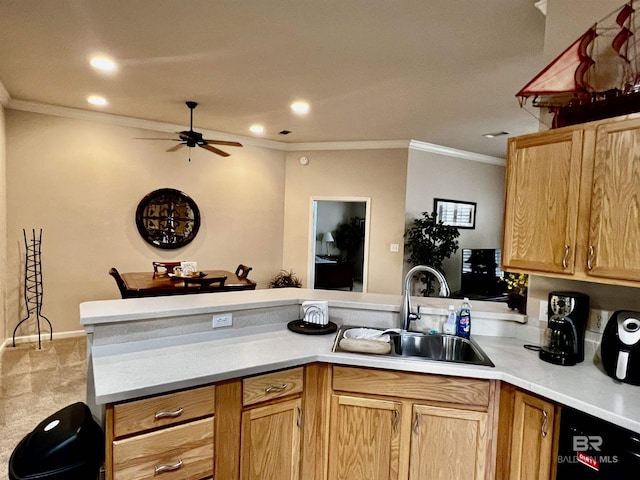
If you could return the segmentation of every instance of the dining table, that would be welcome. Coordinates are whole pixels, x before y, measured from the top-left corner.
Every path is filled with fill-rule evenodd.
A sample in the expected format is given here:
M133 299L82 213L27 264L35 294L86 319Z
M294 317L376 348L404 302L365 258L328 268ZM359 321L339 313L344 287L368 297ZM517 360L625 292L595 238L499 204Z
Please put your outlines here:
M186 289L182 278L173 274L148 272L123 272L121 275L128 297L142 297L176 295L182 295L192 293L207 293L212 290L202 289L197 285L189 285ZM215 289L216 292L224 292L244 290L255 290L257 285L254 281L247 278L241 278L233 272L224 270L202 270L201 275L205 278L209 278L227 276L224 286Z

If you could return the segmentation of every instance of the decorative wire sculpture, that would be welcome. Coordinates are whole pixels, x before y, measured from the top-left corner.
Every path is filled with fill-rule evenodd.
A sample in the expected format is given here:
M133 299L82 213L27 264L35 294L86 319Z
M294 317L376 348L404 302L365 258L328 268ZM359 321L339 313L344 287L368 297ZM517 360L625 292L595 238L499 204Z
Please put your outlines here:
M26 230L23 229L23 233L25 245L25 263L24 294L25 306L27 310L27 316L18 323L15 328L13 334L13 346L16 347L15 336L20 325L31 318L32 312L35 316L38 334L38 349L41 349L41 330L40 323L42 318L48 323L50 332L50 340L52 340L53 329L50 321L41 313L43 293L41 262L42 229L39 230L39 237L36 239L35 229L32 230L32 237L28 243L27 239Z

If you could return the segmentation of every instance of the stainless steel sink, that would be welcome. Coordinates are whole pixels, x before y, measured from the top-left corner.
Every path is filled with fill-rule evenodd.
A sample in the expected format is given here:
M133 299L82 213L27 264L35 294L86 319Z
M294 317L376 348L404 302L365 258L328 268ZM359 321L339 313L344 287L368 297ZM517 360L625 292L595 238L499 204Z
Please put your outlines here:
M390 353L384 354L374 354L383 356L420 358L429 360L488 366L494 367L493 363L472 338L468 339L452 335L442 334L431 335L417 332L389 333ZM351 350L346 350L339 344L348 329L360 327L341 326L336 336L333 347L334 352L364 353Z

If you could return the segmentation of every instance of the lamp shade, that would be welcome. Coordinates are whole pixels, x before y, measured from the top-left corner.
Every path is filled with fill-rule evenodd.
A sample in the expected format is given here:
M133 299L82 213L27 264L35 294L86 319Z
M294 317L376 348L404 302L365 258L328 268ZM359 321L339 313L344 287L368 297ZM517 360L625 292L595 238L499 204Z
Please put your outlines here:
M322 240L324 243L328 243L333 242L335 241L333 236L331 232L330 231L325 233L324 234Z

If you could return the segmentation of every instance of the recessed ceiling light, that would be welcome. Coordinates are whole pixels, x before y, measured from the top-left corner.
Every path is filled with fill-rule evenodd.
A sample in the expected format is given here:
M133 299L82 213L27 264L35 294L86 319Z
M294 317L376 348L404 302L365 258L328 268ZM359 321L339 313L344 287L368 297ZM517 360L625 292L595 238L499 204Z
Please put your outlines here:
M493 138L506 135L509 135L509 132L505 131L498 131L500 132L495 132L483 134L482 136L488 138Z
M293 112L299 115L303 115L308 113L310 107L308 103L303 101L297 101L291 104L291 108Z
M109 73L117 71L117 66L115 62L111 59L107 57L103 56L97 56L91 58L90 63L93 68L100 71Z
M264 127L261 125L255 124L250 127L250 131L253 133L258 134L263 134L264 132Z
M104 106L108 105L108 101L103 97L94 95L87 97L88 104L89 103L96 106Z

